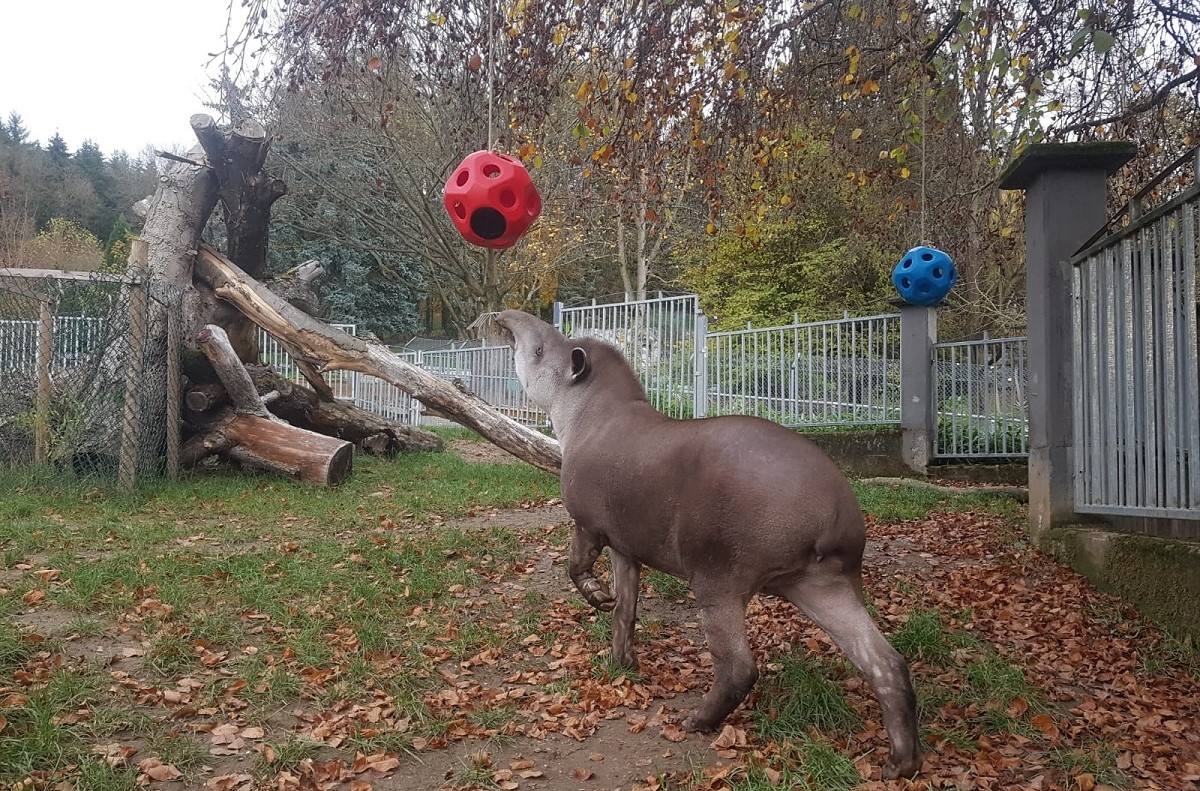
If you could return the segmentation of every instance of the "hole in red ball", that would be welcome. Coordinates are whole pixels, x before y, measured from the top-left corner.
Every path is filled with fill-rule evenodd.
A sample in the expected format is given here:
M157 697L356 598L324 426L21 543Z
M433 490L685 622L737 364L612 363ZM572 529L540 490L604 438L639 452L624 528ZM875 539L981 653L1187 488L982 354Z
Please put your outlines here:
M929 261L933 260L933 254L928 252L921 254L922 261Z
M497 210L491 207L482 207L473 212L470 219L470 227L478 236L486 240L494 240L502 237L507 228L507 223L503 215Z
M459 219L466 219L466 212L464 204L460 201L455 201L453 207L454 212Z
M514 193L511 189L505 189L500 193L499 198L500 203L506 208L510 208L516 204L516 197Z
M469 171L463 168L457 175L455 179L456 185L460 187L464 186L467 182L469 178Z
M500 176L501 172L500 168L494 163L488 163L483 166L482 171L485 177L492 178L497 178Z
M932 271L933 276L938 279L942 278L943 274L943 270L939 267L935 267Z
M531 186L527 192L526 201L526 207L528 215L532 217L537 215L540 212L541 204L540 196L535 188Z

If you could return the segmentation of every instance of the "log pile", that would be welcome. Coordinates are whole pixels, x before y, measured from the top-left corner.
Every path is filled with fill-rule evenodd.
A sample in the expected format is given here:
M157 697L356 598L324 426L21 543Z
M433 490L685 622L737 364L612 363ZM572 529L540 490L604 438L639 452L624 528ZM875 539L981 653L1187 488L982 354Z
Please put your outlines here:
M184 379L181 460L186 467L216 453L235 463L323 485L333 485L350 475L354 450L388 456L411 450L441 450L443 440L427 431L383 419L336 398L323 373L345 369L379 377L409 393L429 409L474 429L496 444L542 469L558 472L561 460L557 442L504 416L477 397L400 359L380 344L350 336L313 317L318 307L312 285L323 272L319 261L306 261L273 281L265 282L270 206L287 193L287 184L262 171L272 139L259 124L247 120L224 132L203 113L190 119L200 145L181 158L175 156L154 197L146 205L146 222L142 237L149 246L150 292L182 293L182 350L168 349L163 315L150 316L150 339L158 338L169 355L182 354ZM292 357L307 384L293 383L259 361L258 328L275 338ZM228 241L227 255L204 243L200 234L215 206L221 205Z

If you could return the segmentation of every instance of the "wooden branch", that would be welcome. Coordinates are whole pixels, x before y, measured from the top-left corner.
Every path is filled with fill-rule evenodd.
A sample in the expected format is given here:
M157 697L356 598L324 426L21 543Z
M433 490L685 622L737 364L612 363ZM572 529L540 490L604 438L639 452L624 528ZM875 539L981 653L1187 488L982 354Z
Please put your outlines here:
M255 281L210 247L202 246L197 255L195 273L219 297L229 302L278 341L296 361L318 372L329 370L352 370L376 376L409 393L427 406L439 410L461 424L477 431L486 438L519 458L547 471L558 473L561 463L561 453L557 441L504 416L480 399L460 393L453 385L403 360L378 343L368 342L335 329L300 311Z
M311 430L353 442L362 450L373 455L393 456L400 452L421 451L441 451L444 447L444 441L435 434L415 427L393 422L344 401L322 399L308 387L290 382L269 366L247 366L258 392L270 391L277 396L269 402L263 397L271 413L295 425L302 425Z
M197 344L213 366L237 412L244 414L268 418L270 414L263 404L249 374L240 362L224 330L214 325L208 325L197 335Z

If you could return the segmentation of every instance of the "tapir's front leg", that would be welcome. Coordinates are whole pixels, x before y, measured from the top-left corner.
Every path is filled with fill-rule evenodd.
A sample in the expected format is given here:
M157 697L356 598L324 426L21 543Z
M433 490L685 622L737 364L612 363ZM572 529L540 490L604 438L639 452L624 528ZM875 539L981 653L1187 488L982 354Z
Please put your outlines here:
M629 670L638 670L638 665L634 643L634 633L639 592L641 563L610 548L609 552L613 571L616 600L616 608L613 614L612 631L612 658L618 665Z
M569 558L569 576L585 600L596 609L607 612L612 610L616 605L616 601L609 589L594 573L594 564L605 545L601 538L577 524L573 530Z

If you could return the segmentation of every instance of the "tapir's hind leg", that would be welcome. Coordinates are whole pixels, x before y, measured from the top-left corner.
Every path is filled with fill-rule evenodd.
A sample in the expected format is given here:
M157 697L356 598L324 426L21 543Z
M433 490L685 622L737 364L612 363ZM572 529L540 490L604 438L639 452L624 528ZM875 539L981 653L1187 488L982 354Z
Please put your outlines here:
M714 685L705 695L698 708L683 721L682 728L687 731L712 731L744 700L757 680L758 669L747 638L745 622L745 611L747 600L739 596L721 598L707 603L698 589L697 596L701 603L702 626L714 665Z
M860 585L846 575L830 579L805 579L771 592L785 597L808 615L849 657L873 687L880 705L891 748L891 758L883 768L883 779L912 776L920 769L921 761L915 697L906 662L881 634L862 603Z
M617 664L629 670L637 670L638 666L634 641L634 633L639 592L641 563L617 552L610 547L609 551L613 572L616 601L612 623L612 657Z

